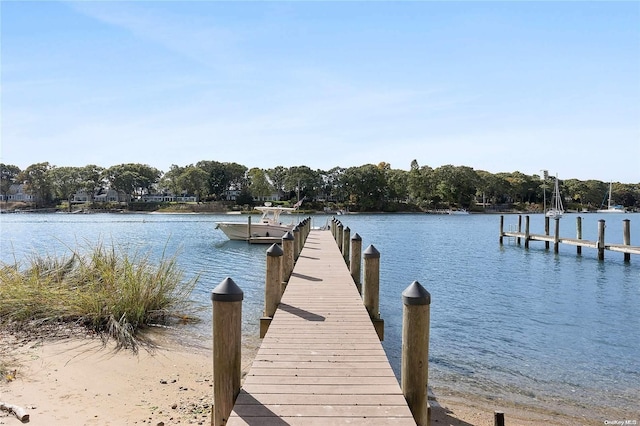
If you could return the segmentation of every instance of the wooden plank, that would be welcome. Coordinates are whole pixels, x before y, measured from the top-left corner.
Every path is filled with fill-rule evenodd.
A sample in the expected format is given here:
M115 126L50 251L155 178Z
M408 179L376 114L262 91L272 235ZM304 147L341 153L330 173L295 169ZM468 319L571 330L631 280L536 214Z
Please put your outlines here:
M340 425L353 425L357 426L380 425L415 425L414 421L405 417L387 417L382 419L362 417L345 417L341 418L313 417L308 416L300 417L248 417L245 419L232 412L228 424L235 425L286 426L284 425L295 426L315 426Z
M244 390L240 392L235 405L259 404L270 405L279 404L294 405L298 404L303 405L371 405L372 400L371 395L366 394L354 395L333 395L325 394L303 395L296 395L287 393L279 394L275 393L259 394L255 393L249 394ZM376 395L376 402L381 405L402 405L406 403L402 395L392 394L387 395Z
M269 368L265 368L254 366L249 373L247 373L246 377L253 376L259 376L263 375L267 376L290 375L294 375L300 377L329 377L333 376L344 377L381 377L383 376L396 378L393 372L388 369L362 368L352 368L347 371L337 368L322 369L316 368L301 368L291 369Z

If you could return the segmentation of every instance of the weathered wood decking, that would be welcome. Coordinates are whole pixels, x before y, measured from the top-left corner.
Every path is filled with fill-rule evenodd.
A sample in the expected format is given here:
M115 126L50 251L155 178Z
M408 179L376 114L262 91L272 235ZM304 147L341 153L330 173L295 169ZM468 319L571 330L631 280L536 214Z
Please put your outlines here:
M229 425L270 425L397 424L416 425L363 303L340 252L330 232L313 230L309 235L301 253L280 304L245 380L228 422Z

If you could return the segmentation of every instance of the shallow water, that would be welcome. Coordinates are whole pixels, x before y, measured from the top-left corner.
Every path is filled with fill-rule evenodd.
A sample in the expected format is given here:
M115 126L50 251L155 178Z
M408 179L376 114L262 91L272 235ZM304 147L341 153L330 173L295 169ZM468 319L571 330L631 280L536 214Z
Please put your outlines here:
M430 385L436 395L448 392L470 394L494 401L506 400L568 414L583 412L602 420L638 417L637 396L640 392L640 259L636 255L626 264L621 253L605 252L605 261L598 261L595 250L584 248L582 256L577 256L575 247L561 246L558 255L544 249L544 243L532 241L529 251L507 239L502 247L498 244L499 215L440 216L416 214L390 215L340 215L341 222L363 238L363 249L372 244L381 252L381 315L385 322L385 349L398 376L400 364L402 303L400 292L416 279L431 292ZM210 290L228 275L246 292L243 307L243 333L248 346L257 346L258 323L262 308L266 246L230 241L214 227L216 221L232 219L245 222L247 216L132 214L16 214L0 216L0 260L12 263L34 252L63 254L74 248L81 250L99 240L157 256L178 253L179 263L189 277L200 275L194 298L204 305L202 324L183 330L185 336L210 342ZM583 239L596 240L598 219L606 219L606 242L622 243L622 219L631 219L631 243L639 246L640 215L605 215L587 214L583 216ZM561 236L575 237L575 215L566 215L561 221ZM543 233L543 215L531 215L531 233ZM517 215L505 216L505 230L516 227ZM324 226L329 216L313 216L313 226Z

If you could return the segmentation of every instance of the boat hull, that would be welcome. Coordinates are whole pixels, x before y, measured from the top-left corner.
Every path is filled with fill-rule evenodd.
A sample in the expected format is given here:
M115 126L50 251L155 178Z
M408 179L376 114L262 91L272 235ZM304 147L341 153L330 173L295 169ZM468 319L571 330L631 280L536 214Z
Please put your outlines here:
M281 238L287 232L293 230L293 225L263 224L259 223L251 225L251 235L249 235L249 227L247 223L231 222L221 222L217 224L217 228L223 231L230 240L241 240L245 241L250 238L263 237Z

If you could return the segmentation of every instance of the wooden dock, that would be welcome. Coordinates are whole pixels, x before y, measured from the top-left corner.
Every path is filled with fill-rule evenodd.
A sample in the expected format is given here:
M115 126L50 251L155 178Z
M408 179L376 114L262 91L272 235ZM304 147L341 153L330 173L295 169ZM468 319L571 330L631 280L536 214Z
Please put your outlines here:
M627 219L623 220L623 244L613 244L605 242L605 220L598 220L598 241L591 241L582 239L582 220L580 216L576 217L576 230L577 238L572 238L560 237L559 232L559 219L555 218L555 228L554 235L550 235L550 222L548 217L545 218L545 234L531 234L529 231L529 217L528 214L525 218L524 232L522 232L522 216L518 216L518 228L517 232L508 232L504 231L504 215L500 219L500 241L501 245L504 237L514 238L519 245L522 239L527 248L530 241L540 241L545 242L547 249L550 243L554 243L554 250L557 254L560 244L572 245L577 247L577 253L581 254L582 247L592 248L598 250L598 259L603 261L605 250L623 253L625 262L630 261L630 254L640 255L640 247L630 245L630 220Z
M369 316L340 251L330 231L312 230L301 252L280 303L242 387L227 424L232 425L270 425L397 424L416 425Z

